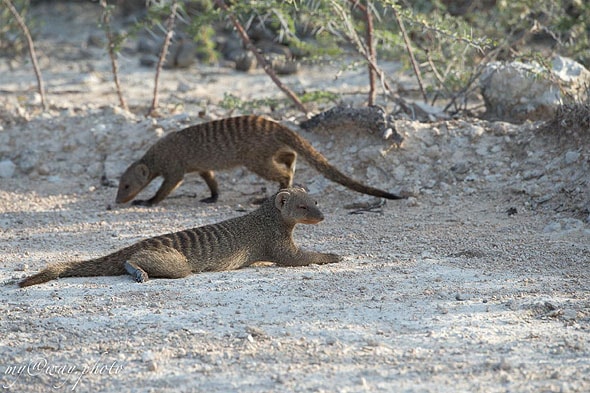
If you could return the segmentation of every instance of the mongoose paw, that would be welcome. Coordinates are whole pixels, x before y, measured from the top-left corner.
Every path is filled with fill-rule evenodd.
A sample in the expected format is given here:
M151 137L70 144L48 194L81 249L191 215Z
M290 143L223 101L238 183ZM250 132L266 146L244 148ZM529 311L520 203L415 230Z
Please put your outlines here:
M211 197L201 199L200 202L207 203L213 203L217 202L218 198L218 196L216 195L214 196L209 196Z
M143 270L133 265L127 261L124 265L125 269L131 276L135 281L139 283L143 283L149 280L149 277L147 273Z
M324 254L324 257L321 263L322 264L338 263L342 261L344 259L339 255L331 253L327 253L329 254Z
M146 272L137 270L132 275L133 278L136 282L141 283L147 282L149 279L148 275Z
M134 200L132 203L132 205L137 206L141 206L148 207L152 206L152 203L150 201L146 200Z

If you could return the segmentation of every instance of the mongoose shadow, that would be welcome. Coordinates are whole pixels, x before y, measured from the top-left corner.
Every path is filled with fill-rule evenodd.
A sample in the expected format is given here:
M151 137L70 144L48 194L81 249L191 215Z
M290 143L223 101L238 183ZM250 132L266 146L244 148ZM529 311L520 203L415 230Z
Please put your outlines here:
M305 139L281 124L258 116L240 116L205 123L193 126L168 134L150 147L143 157L129 166L120 178L116 199L116 203L125 203L130 201L158 176L163 176L163 182L153 197L147 200L133 200L134 205L150 206L159 203L181 184L185 174L191 172L198 172L210 189L211 196L201 200L208 203L217 202L219 195L219 188L213 171L244 166L264 179L279 182L279 189L292 187L297 157L298 153L312 166L327 178L357 192L389 199L402 199L402 196L362 184L339 171Z
M294 242L292 234L296 224L316 224L325 219L316 202L302 188L288 188L280 191L263 202L258 209L248 214L218 223L167 234L146 239L102 257L88 260L54 264L37 273L20 281L19 286L24 287L39 284L62 277L110 276L130 274L137 282L144 282L151 278L183 278L192 273L238 269L259 261L273 262L280 266L305 266L311 264L323 264L340 262L341 258L335 254L300 250Z

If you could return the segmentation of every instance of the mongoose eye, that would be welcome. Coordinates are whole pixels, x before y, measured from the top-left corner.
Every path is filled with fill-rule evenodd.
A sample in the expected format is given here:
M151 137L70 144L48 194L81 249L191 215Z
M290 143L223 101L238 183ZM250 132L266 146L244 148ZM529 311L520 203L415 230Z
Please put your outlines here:
M307 206L305 205L300 205L299 208L303 210L307 210Z
M129 189L130 186L127 184L127 186L126 184L124 188L126 189Z

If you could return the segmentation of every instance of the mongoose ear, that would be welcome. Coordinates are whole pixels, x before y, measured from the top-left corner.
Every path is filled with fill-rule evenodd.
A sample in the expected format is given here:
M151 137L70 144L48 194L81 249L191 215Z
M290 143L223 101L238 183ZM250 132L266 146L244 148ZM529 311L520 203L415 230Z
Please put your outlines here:
M136 174L142 179L145 180L147 180L149 176L149 168L144 164L139 164L135 169Z
M276 195L275 200L275 205L277 209L282 210L282 209L286 203L290 196L290 193L287 191L281 191Z

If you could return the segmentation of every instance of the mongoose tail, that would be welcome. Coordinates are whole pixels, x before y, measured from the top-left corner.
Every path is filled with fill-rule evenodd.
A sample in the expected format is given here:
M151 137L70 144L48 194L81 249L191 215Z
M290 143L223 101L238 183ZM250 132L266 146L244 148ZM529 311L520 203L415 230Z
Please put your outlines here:
M124 264L121 259L130 254L129 249L123 249L103 257L87 260L53 264L49 266L38 273L28 277L19 282L19 287L26 287L43 283L60 278L69 277L94 276L112 276L125 274Z
M258 261L269 261L281 266L305 266L311 264L337 263L341 258L335 254L328 254L302 250L294 244L292 235L294 227L298 224L316 224L325 219L316 202L301 188L289 188L280 191L266 201L256 210L246 215L213 224L158 236L146 239L103 257L84 261L55 264L50 266L38 273L22 280L19 285L23 287L39 284L62 277L87 276L112 276L129 274L138 282L144 282L151 278L181 278L193 273L239 269Z
M281 142L290 147L303 157L306 161L327 178L348 188L361 193L378 197L395 200L400 199L404 199L405 197L363 184L340 172L337 168L330 164L326 158L312 146L310 142L283 126L279 124L280 130L277 134L277 137Z

